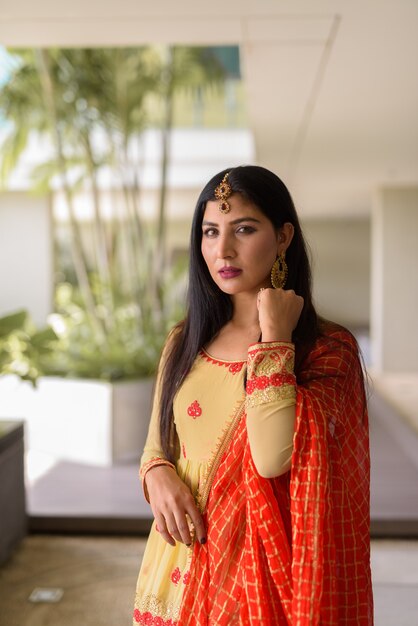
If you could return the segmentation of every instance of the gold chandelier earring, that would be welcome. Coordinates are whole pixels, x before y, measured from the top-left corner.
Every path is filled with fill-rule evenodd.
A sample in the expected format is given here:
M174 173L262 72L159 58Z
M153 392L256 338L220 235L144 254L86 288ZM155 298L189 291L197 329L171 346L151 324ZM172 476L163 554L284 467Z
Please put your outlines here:
M282 288L285 286L288 274L288 268L287 264L285 260L285 254L283 251L276 259L271 270L271 283L273 288L278 289Z

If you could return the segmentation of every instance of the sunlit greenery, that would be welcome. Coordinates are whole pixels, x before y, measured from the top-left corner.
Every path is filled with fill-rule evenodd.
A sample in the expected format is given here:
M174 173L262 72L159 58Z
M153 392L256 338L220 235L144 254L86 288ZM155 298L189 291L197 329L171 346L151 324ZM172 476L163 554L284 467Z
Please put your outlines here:
M40 331L35 328L26 311L23 310L0 318L0 374L13 374L34 384L43 371L48 360L52 355L56 347L57 337L52 328L48 327Z
M155 367L161 344L169 326L181 317L185 286L184 265L173 268L166 244L167 233L166 198L169 145L177 104L224 88L225 70L212 49L195 47L144 47L137 48L97 49L43 49L10 51L12 62L7 80L0 86L0 116L9 122L1 149L0 175L4 185L15 170L30 139L35 134L39 145L47 148L44 159L32 170L33 188L44 194L60 191L65 200L68 217L68 245L70 269L57 267L58 274L65 283L56 285L56 312L52 319L59 338L45 368L50 373L115 379L148 375ZM141 213L141 166L137 154L142 132L151 127L160 129L162 153L156 223L150 228ZM75 200L80 190L88 194L93 216L88 244L75 210ZM111 220L104 218L102 174L110 180L111 190L118 194L118 209Z

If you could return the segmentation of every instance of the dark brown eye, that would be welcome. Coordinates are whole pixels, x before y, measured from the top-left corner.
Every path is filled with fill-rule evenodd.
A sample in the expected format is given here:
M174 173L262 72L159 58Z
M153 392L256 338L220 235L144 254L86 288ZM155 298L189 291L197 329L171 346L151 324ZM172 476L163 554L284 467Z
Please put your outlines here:
M253 227L249 226L240 226L237 232L240 232L245 234L249 234L255 232L255 230Z

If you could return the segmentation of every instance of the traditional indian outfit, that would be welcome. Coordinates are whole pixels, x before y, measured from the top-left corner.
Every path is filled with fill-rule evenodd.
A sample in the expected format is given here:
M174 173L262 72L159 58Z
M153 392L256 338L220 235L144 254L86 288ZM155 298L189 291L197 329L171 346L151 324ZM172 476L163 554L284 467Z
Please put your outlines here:
M368 422L362 374L356 344L349 332L337 327L319 338L305 361L296 381L294 373L294 345L284 342L258 343L249 347L247 361L226 361L213 358L203 349L174 399L173 412L180 450L174 469L190 489L203 515L207 532L206 545L195 540L190 548L179 542L173 548L162 539L154 522L147 544L138 580L133 623L151 626L252 626L287 625L297 626L332 625L371 626L373 622L369 532L369 459ZM263 478L256 467L251 450L257 446L257 424L266 425L295 402L296 409L290 471L277 478ZM149 433L141 464L142 479L153 466L166 463L161 450L158 425L160 378L158 378ZM273 451L282 445L280 441L270 440L269 445Z

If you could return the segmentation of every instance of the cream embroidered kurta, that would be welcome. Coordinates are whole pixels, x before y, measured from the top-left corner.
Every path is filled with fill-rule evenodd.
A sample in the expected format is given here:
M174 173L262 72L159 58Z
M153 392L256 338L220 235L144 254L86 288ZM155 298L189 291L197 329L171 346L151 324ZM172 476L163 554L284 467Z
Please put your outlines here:
M249 403L244 386L244 376L247 369L247 361L228 361L214 359L203 349L196 358L192 369L176 395L173 406L174 420L179 442L179 457L176 462L176 470L179 476L189 487L199 505L209 473L229 425L242 414L246 398L247 423L252 420L263 426L259 438L256 429L252 429L253 444L261 449L265 443L269 420L275 430L277 421L280 420L281 430L276 446L290 463L293 422L285 411L295 403L295 388L291 385L278 385L274 388L257 390ZM179 542L173 547L163 540L159 534L154 520L150 533L138 578L133 624L146 624L152 626L175 626L179 614L183 592L188 583L189 567L192 549ZM158 377L149 432L140 468L150 467L163 457L160 443L158 422L160 382ZM269 359L269 374L293 373L293 358L288 359ZM255 344L259 348L267 347L274 356L274 347L285 345L293 357L293 345L275 342L268 344Z

